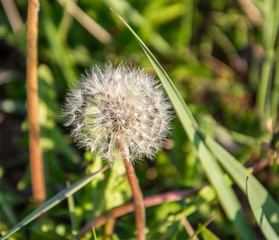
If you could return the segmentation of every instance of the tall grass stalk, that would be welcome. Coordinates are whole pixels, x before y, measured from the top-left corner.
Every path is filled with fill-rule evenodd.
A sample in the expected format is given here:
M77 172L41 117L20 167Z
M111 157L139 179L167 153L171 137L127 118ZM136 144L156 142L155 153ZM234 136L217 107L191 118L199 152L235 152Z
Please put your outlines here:
M279 103L279 49L277 49L275 57L275 71L274 82L272 92L271 107L273 122L275 124L277 120L277 115Z
M38 64L37 55L38 23L39 0L29 0L28 3L27 35L27 104L28 112L29 134L29 149L30 159L31 175L32 183L33 195L35 202L36 207L39 207L45 200L46 196L45 189L44 174L42 156L39 140L40 140L40 131L38 113L38 91L37 68L37 62Z
M271 101L271 98L267 99L267 93L269 92L268 87L270 84L272 69L274 65L274 54L275 42L278 29L279 19L279 5L277 1L266 1L265 5L262 9L263 14L264 18L263 33L263 43L265 54L265 58L263 63L261 76L258 90L257 101L256 103L258 112L263 119L264 116L269 117L270 113L265 112L265 108L267 100Z
M266 100L267 97L268 87L270 79L271 71L273 64L273 56L274 54L273 49L269 49L266 53L266 57L263 64L262 68L262 72L260 80L260 82L258 90L257 103L256 101L258 113L263 119L263 116L267 114L266 112L265 114L265 106L267 99Z
M71 195L67 198L68 204L68 205L70 217L72 228L72 235L74 240L80 240L78 232L78 225L76 216L75 211L75 204L73 195ZM70 182L68 180L66 183L67 188L71 187L70 186Z

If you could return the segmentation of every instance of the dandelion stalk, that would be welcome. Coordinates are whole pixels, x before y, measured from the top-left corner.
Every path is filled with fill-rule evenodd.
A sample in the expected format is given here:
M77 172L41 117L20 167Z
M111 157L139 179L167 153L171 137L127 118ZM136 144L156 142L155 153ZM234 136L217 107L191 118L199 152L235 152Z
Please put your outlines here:
M38 0L28 0L28 9L27 32L27 104L28 112L29 134L29 142L30 162L32 183L33 195L35 202L36 207L39 207L45 200L45 188L43 166L42 156L40 148L39 139L40 139L38 113L38 92L37 69L37 49L38 27L38 14L39 4Z
M135 210L136 221L137 231L137 239L140 240L144 240L145 238L145 234L144 230L145 226L145 209L144 205L143 196L141 189L132 164L127 157L125 150L125 147L122 140L120 139L119 138L118 145L119 143L119 148L121 152L122 157L126 170L128 179L132 192Z

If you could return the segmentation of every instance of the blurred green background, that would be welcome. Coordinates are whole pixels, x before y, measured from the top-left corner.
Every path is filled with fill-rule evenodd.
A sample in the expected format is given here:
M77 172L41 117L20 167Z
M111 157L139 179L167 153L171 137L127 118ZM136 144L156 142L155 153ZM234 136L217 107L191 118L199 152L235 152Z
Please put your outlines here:
M76 82L82 73L95 64L102 64L109 60L114 63L125 62L143 67L151 74L155 74L149 62L130 32L116 17L110 9L112 7L123 16L152 51L168 73L199 123L204 133L215 138L245 166L250 167L263 160L271 163L277 153L264 144L272 140L272 133L267 126L267 120L271 118L276 132L279 95L278 41L277 37L279 5L273 0L258 1L248 0L228 1L218 0L207 1L201 0L140 0L94 0L40 0L39 23L38 75L39 83L41 138L46 179L47 194L49 198L64 188L66 180L74 182L86 174L100 169L103 164L97 155L94 161L89 153L76 148L69 134L69 129L64 128L60 111L68 86ZM5 231L33 210L29 167L27 123L26 118L26 42L27 0L2 0L0 10L0 198L0 231ZM174 119L170 138L154 161L144 160L135 166L144 195L149 196L168 191L198 188L208 183L193 146L188 140L178 120ZM236 232L220 207L214 190L209 187L197 195L175 202L162 204L147 209L147 225L148 239L188 239L181 219L186 217L194 229L203 223L215 217L202 233L200 239L210 239L210 231L221 239L238 239ZM130 201L131 195L123 167L119 165L102 174L75 195L76 206L75 210L79 227L105 212ZM65 202L52 209L44 218L29 225L25 232L14 234L14 239L71 239L69 211ZM116 221L113 236L107 236L104 227L96 228L97 239L135 239L134 214L127 214ZM256 175L274 197L278 200L278 169L277 164L268 164L261 168ZM246 197L235 187L247 218L257 234L258 240L263 238L252 217ZM90 231L83 239L94 239Z

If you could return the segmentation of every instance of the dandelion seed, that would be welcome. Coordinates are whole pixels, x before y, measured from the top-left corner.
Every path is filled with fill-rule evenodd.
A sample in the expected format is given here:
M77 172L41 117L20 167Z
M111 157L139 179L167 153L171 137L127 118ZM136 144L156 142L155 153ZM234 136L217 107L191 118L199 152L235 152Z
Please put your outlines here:
M150 158L158 151L168 135L170 127L170 121L172 117L170 110L171 106L165 97L161 87L155 79L139 68L128 68L124 63L114 68L111 63L107 63L104 68L94 67L82 77L80 81L71 89L67 95L63 113L67 120L65 125L74 127L71 133L80 148L91 149L91 153L97 150L103 158L113 161L119 154L119 147L117 142L121 138L126 148L127 157L130 161L141 158L145 155Z

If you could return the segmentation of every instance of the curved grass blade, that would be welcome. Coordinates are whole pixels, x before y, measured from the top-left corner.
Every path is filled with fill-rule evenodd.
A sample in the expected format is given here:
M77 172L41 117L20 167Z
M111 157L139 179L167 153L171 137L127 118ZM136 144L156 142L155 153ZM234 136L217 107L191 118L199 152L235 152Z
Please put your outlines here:
M200 225L193 235L189 238L188 239L188 240L192 240L197 236L205 229L206 229L206 227L216 218L214 217L210 219L205 222L204 224Z
M189 109L165 71L151 52L144 43L137 35L124 19L112 9L118 17L126 26L129 29L140 45L157 73L170 99L184 129L190 139L193 143L198 153L204 169L210 181L216 190L222 206L228 217L235 225L238 232L243 239L255 239L255 236L247 223L242 211L241 212L241 207L234 193L225 181L223 172L210 151L196 130L198 126L194 118Z
M63 190L59 193L57 194L45 203L22 220L10 230L3 236L0 239L1 240L3 240L7 238L35 219L55 206L61 202L61 201L70 196L79 190L92 180L96 175L103 172L109 168L110 164L104 167L98 171L89 175L78 181L69 187Z
M263 233L267 240L278 240L279 238L273 229L265 215L261 206L258 201L255 190L250 183L249 179L247 176L246 185L246 192L251 208L255 218Z
M229 153L225 149L212 139L208 137L204 136L204 141L216 156L222 165L224 169L228 172L233 179L242 190L244 193L246 190L246 178L248 175L250 184L255 191L254 193L256 198L262 209L264 214L273 227L277 234L279 234L279 207L271 196L261 183L250 173Z

